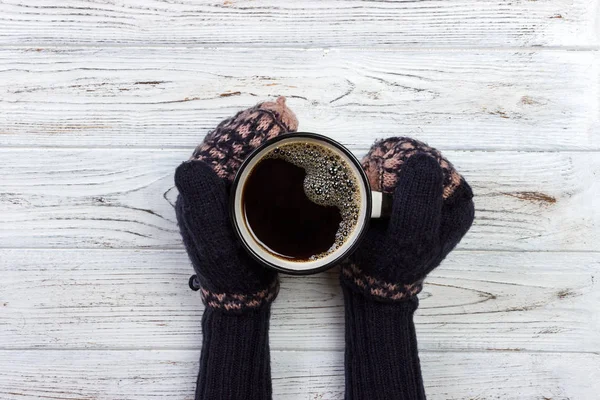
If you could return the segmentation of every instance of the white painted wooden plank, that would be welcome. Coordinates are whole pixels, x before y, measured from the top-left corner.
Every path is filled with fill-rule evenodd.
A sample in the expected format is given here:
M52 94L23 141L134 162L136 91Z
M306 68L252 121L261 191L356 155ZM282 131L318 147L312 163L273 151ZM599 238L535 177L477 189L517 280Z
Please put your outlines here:
M78 44L191 45L226 46L243 45L271 47L286 46L344 47L349 46L371 47L412 46L416 47L525 46L590 46L598 43L597 20L598 2L585 0L507 1L482 0L475 2L464 0L408 1L358 1L308 0L288 2L272 0L202 0L179 2L132 0L105 2L74 0L58 4L47 0L7 0L0 5L0 44L17 45Z
M202 306L199 294L186 286L192 270L184 251L82 250L17 250L0 250L0 349L145 349L200 348ZM427 280L416 319L420 348L426 351L436 350L453 351L463 350L600 352L600 322L598 318L600 253L533 253L456 251ZM343 300L338 281L338 270L305 277L282 276L282 289L274 305L271 326L271 345L273 349L314 350L344 349Z
M299 117L301 130L320 132L351 145L366 147L376 138L398 135L416 136L442 149L530 150L600 149L599 56L597 52L549 51L376 51L271 49L259 58L255 49L107 48L78 49L51 48L47 49L0 49L0 146L92 146L193 147L222 119L241 109L278 95L285 95ZM536 5L544 2L527 2Z
M199 356L197 350L163 350L151 351L0 351L3 362L8 366L0 376L0 396L6 400L50 398L54 399L101 400L128 399L193 399ZM595 400L600 387L600 356L591 354L467 353L431 353L421 352L421 359L427 396L429 400L470 399L536 400L545 399L562 399ZM272 352L273 399L342 400L344 381L342 352Z
M123 248L182 248L172 205L176 197L172 174L178 164L189 157L190 150L100 149L0 149L0 177L0 247ZM465 249L512 250L596 250L600 235L600 211L596 201L600 195L600 152L523 153L519 152L461 152L450 151L445 153L472 184L476 197L476 222L459 247ZM366 151L353 147L359 156Z

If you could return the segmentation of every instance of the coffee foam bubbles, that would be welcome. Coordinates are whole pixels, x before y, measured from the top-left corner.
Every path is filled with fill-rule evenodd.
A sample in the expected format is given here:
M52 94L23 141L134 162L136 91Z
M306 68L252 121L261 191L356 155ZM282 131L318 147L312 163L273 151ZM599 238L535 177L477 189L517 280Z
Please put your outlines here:
M339 209L342 219L335 237L335 242L329 250L323 253L312 256L311 261L327 256L339 248L357 227L360 208L360 194L358 180L348 163L332 150L323 146L307 143L290 143L278 146L264 157L282 159L304 169L307 173L303 184L304 192L311 201L322 206L334 206Z

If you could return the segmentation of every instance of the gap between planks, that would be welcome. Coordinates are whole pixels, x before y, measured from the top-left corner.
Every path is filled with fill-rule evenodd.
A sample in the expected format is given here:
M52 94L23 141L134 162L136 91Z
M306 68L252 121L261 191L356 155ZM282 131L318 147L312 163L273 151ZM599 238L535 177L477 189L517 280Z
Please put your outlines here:
M125 145L94 145L92 144L84 146L76 145L50 145L42 144L38 146L5 144L1 144L0 150L38 150L42 149L69 150L122 150L126 151L133 150L145 151L149 150L158 151L166 150L177 151L182 151L186 150L191 152L190 146L161 146ZM599 149L575 149L561 150L543 149L537 150L533 149L521 150L514 150L486 148L468 148L462 149L458 148L454 148L450 151L457 152L467 152L498 153L566 153L600 153ZM366 147L352 147L350 150L354 153L366 153L369 149ZM436 148L443 150L442 146Z
M7 352L35 352L37 353L46 351L51 352L62 351L69 352L81 351L84 352L117 352L140 351L199 351L202 347L176 346L153 346L152 348L136 347L109 348L111 347L97 348L75 347L64 348L58 347L41 347L30 346L28 347L0 347L0 351ZM592 351L560 350L560 351L524 349L449 349L445 350L433 349L419 349L419 353L438 354L453 354L457 353L466 354L504 354L534 354L549 355L570 354L595 355L600 356L600 352ZM346 350L340 349L327 349L306 347L300 348L286 348L281 346L274 349L270 349L270 353L296 353L325 352L342 353Z
M5 251L18 250L47 251L64 251L68 252L73 250L82 252L97 251L107 252L114 251L156 252L168 252L179 253L185 250L183 244L181 246L157 247L148 248L142 247L108 247L104 248L92 247L40 247L24 246L20 247L10 246L0 246L0 250L7 250ZM507 249L465 248L459 248L452 251L452 253L465 253L469 254L484 253L501 253L514 254L514 253L545 254L600 254L600 250L571 249L559 250L555 250L549 249L545 250L517 249Z
M108 43L100 45L92 44L79 44L67 45L55 43L48 44L42 43L33 43L26 46L19 44L6 44L0 45L0 50L34 50L38 51L48 49L62 50L87 49L137 49L178 50L186 49L201 50L223 50L244 51L277 50L326 52L333 51L342 52L346 51L393 52L430 52L469 53L475 51L480 51L504 53L525 52L560 52L564 51L581 52L592 52L600 50L600 45L586 46L471 46L462 48L458 47L422 47L405 45L397 47L392 46L386 47L363 47L359 46L339 47L333 46L329 47L309 46L271 46L259 45L255 46L223 45L210 46L202 45L153 45L149 44L141 45L113 44Z

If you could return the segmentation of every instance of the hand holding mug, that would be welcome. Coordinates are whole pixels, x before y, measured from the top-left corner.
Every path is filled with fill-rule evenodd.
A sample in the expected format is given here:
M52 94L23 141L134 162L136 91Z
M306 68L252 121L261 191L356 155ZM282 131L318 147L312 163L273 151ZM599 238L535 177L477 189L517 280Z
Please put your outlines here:
M177 220L187 252L196 273L190 280L190 288L200 290L205 307L202 319L203 342L195 395L195 400L229 399L234 400L262 400L272 398L268 331L271 304L277 294L278 284L276 272L264 268L249 257L237 240L232 230L228 210L228 190L232 179L240 165L251 151L267 140L296 130L298 123L293 113L286 107L284 97L275 102L266 102L241 112L219 124L196 149L191 159L178 167L175 174L175 181L179 194L176 205Z
M408 138L391 138L374 144L362 163L372 187L385 193L395 193L390 220L373 220L363 242L359 248L344 265L342 271L342 282L355 290L375 299L393 301L407 299L417 294L422 289L422 282L426 275L439 265L470 228L474 217L473 195L470 186L446 159L436 150L418 141Z
M267 140L296 130L298 123L293 113L285 106L285 99L280 98L275 102L266 102L241 112L219 124L217 128L206 136L204 142L197 147L191 159L176 169L175 181L179 194L176 205L177 220L186 249L197 275L190 280L190 286L197 291L202 286L202 297L207 306L233 312L240 312L270 303L276 295L278 286L275 272L263 268L248 256L233 234L228 211L228 187L240 165L250 152Z
M346 348L345 352L346 398L359 400L370 399L426 400L422 377L413 315L418 306L418 298L425 276L438 265L460 240L470 227L474 215L471 188L439 152L418 141L407 138L391 138L375 144L363 160L363 165L372 187L387 193L394 193L392 213L388 220L373 220L364 240L357 251L344 264L340 275L345 305Z

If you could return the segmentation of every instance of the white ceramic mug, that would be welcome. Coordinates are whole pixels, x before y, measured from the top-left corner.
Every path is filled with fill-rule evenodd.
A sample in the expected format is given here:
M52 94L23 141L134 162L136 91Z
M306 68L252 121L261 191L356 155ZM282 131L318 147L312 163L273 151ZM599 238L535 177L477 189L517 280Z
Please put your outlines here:
M366 232L370 219L390 216L392 199L390 195L377 192L371 190L367 177L359 161L349 150L339 143L327 137L312 133L295 133L277 137L268 141L251 153L241 166L236 175L231 190L230 214L235 232L250 255L263 265L285 273L302 275L321 272L338 264L355 250ZM277 147L293 143L314 144L325 148L338 155L354 176L358 184L359 209L357 222L352 231L348 235L342 245L323 257L312 260L296 260L279 257L266 250L252 232L252 228L246 219L242 200L246 182L256 165Z

